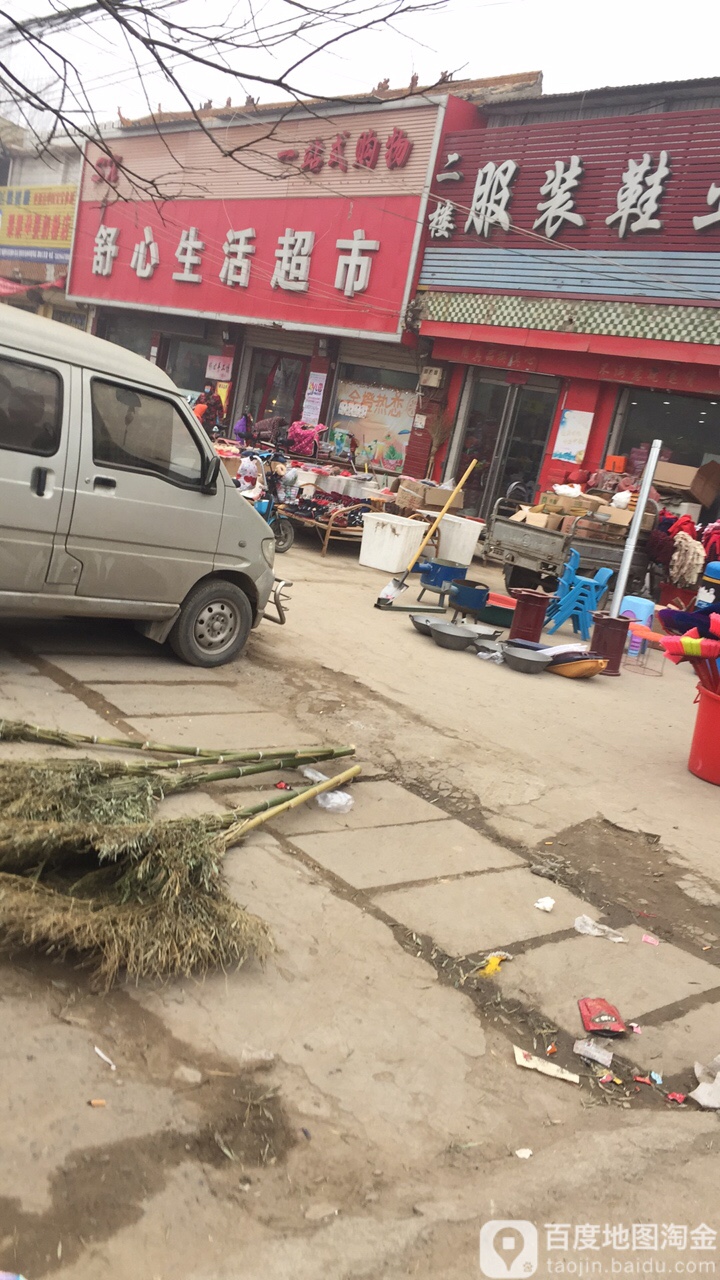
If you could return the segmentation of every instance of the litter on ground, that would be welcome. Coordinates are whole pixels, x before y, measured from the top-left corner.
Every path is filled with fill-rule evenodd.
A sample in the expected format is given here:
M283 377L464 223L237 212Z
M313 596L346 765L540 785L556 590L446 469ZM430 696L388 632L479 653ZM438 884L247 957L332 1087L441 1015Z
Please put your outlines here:
M520 1066L554 1078L576 1084L580 1084L580 1077L552 1062L542 1059L514 1044L513 1048L516 1064Z

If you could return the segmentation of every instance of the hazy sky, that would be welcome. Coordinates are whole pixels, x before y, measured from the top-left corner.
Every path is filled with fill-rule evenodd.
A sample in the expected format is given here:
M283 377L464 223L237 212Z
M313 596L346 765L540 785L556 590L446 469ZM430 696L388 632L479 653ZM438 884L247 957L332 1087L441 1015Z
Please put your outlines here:
M518 71L543 70L545 93L605 86L719 75L720 0L686 0L681 7L671 0L450 0L442 11L396 20L395 30L363 33L318 56L293 78L301 90L310 94L354 94L369 90L386 76L394 88L406 85L415 71L423 84L433 82L444 69L456 72L456 78L493 76ZM113 120L118 105L128 117L146 113L149 105L182 110L183 103L157 70L151 70L146 53L139 53L140 76L113 23L106 21L77 29L55 42L80 68L84 88L102 119ZM246 91L266 102L277 100L278 92L195 68L183 72L183 80L195 104L210 98L217 106L230 94L234 104L243 102ZM228 13L247 14L247 0L200 0L186 0L185 10L197 24L223 20ZM12 65L38 85L43 79L43 67L31 65L22 49L14 49ZM260 23L290 10L279 0L257 0L253 7ZM41 12L48 3L61 8L59 0L16 0L13 11L24 16ZM241 65L271 70L271 55L250 55ZM298 43L292 50L286 46L280 53L283 66L307 48ZM330 7L329 0L315 7Z

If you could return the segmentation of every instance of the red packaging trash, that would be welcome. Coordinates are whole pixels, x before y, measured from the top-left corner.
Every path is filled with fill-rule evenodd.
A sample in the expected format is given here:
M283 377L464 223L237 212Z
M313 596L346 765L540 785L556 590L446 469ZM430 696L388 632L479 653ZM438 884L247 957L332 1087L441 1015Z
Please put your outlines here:
M585 1031L603 1034L621 1034L626 1033L628 1029L616 1008L603 998L583 998L578 1001L578 1006Z
M667 1100L677 1103L679 1105L685 1103L687 1095L676 1092L668 1092L666 1095Z

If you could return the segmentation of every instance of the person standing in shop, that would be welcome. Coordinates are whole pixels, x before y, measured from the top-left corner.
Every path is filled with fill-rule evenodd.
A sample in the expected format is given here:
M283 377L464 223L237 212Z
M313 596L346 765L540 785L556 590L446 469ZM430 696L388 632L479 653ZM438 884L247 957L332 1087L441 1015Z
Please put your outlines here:
M203 428L211 439L216 437L221 433L222 419L224 415L224 408L222 398L217 394L214 383L206 382L203 393L198 398L197 405L205 405L205 410L201 419Z

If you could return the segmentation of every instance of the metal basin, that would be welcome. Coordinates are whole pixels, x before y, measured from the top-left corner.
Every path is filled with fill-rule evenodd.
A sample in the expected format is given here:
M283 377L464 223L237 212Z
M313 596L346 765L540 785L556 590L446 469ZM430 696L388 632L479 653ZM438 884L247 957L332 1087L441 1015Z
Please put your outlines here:
M430 629L430 633L435 643L440 647L459 651L467 648L478 638L472 634L471 629L447 623L434 623Z
M500 647L506 664L513 670L528 674L534 674L542 672L549 666L552 658L542 651L533 651L517 648L505 641Z
M410 619L415 629L421 634L428 636L431 634L431 626L437 623L437 615L433 615L411 614Z

